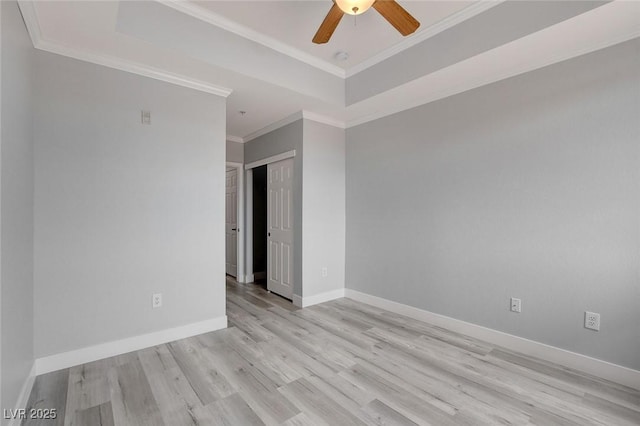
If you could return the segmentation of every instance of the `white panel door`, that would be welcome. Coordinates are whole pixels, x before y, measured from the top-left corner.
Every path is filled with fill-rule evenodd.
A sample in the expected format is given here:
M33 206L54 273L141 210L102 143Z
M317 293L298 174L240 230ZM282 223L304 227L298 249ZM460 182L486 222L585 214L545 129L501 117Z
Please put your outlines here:
M292 192L293 170L293 159L287 159L282 161L268 164L268 220L268 233L267 286L268 290L287 298L291 299L293 294L293 207Z
M225 207L226 211L225 218L226 273L237 278L237 246L238 242L237 221L237 217L238 213L237 208L238 203L237 196L237 169L226 171L226 190Z

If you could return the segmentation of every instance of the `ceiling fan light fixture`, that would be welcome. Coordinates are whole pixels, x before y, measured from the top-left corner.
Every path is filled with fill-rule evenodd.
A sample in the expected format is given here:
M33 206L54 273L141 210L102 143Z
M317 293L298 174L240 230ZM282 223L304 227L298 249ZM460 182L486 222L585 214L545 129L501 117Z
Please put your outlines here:
M367 11L373 4L376 0L335 0L335 2L340 9L346 14L353 15L358 15L363 13Z

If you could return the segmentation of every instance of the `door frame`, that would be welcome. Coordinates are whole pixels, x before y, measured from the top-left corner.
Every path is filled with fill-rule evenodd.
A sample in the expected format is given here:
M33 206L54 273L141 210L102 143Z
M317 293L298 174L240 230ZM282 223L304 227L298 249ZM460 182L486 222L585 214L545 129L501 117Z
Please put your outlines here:
M227 168L235 168L237 173L237 243L237 275L236 280L241 283L247 283L245 273L245 255L244 257L245 250L243 233L246 233L245 227L244 194L244 168L242 163L232 162L226 162L225 173Z
M246 221L245 246L246 259L245 270L246 282L255 282L255 277L253 267L253 180L253 169L262 166L286 159L295 157L297 151L291 150L286 152L272 156L246 164L244 168L246 172L246 210L245 215ZM294 230L294 240L295 238L295 228Z

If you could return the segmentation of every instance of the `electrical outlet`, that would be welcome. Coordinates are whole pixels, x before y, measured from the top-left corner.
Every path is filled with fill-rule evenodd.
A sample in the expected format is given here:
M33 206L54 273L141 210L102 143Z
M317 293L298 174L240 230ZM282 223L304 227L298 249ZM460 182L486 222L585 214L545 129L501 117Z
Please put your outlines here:
M154 308L158 308L162 307L162 294L160 293L156 294L153 294L152 299L152 307Z
M600 329L600 314L587 311L585 311L585 325L584 323L585 328L597 331L601 330Z
M511 298L511 302L510 309L512 312L520 313L521 311L521 299L517 298Z
M146 125L151 125L151 112L149 111L142 110L141 113L141 124Z
M328 275L328 271L327 267L324 267L321 269L321 273L322 277L327 277Z

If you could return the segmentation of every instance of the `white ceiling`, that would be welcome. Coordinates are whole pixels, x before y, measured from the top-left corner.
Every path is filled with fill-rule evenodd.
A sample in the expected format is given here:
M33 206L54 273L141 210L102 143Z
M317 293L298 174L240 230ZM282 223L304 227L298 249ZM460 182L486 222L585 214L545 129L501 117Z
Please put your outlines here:
M640 36L640 2L619 1L603 4L590 2L592 9L559 19L549 25L535 28L510 39L497 40L497 27L483 27L463 39L449 38L445 47L442 36L470 22L476 23L495 11L503 24L514 32L531 24L535 20L558 12L550 6L535 17L517 14L519 4L494 1L466 2L457 1L437 2L402 0L401 4L422 22L421 28L411 37L403 38L373 10L359 17L357 29L349 19L343 19L333 39L326 46L316 46L310 41L331 3L327 1L190 2L46 1L39 2L21 1L20 5L32 39L37 48L227 97L227 133L235 140L247 140L304 112L305 116L335 125L348 127L634 38ZM399 76L395 83L348 106L346 95L351 80L362 81ZM431 56L447 59L440 66L410 76L403 64L428 61ZM488 41L493 42L483 49L469 50L463 56L451 51L458 45L479 46ZM347 50L351 55L348 63L337 64L331 56L339 49ZM396 58L403 58L399 65L389 65ZM420 47L428 46L427 56ZM555 8L561 11L576 6Z
M213 14L299 50L341 68L346 69L358 64L402 42L415 37L421 32L435 24L466 8L477 1L431 1L399 0L403 7L422 24L415 33L405 38L396 30L373 8L358 16L344 16L328 43L320 45L312 43L311 40L332 5L331 0L310 1L195 1L194 4ZM345 61L336 60L334 56L339 51L347 52L350 57Z

